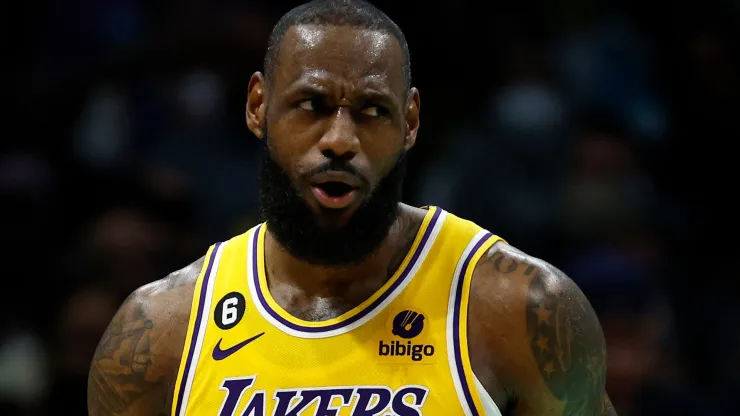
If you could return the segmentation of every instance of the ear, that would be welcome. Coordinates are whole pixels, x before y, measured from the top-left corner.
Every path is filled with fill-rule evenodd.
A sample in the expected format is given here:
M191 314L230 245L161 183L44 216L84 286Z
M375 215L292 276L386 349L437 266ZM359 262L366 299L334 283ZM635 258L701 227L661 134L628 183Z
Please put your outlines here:
M264 136L265 111L267 99L267 95L265 89L265 84L263 75L259 72L255 72L250 79L248 89L248 97L246 109L246 118L248 129L254 133L261 140Z
M408 150L414 146L419 128L420 99L419 92L416 88L410 88L405 111L406 125L405 149Z

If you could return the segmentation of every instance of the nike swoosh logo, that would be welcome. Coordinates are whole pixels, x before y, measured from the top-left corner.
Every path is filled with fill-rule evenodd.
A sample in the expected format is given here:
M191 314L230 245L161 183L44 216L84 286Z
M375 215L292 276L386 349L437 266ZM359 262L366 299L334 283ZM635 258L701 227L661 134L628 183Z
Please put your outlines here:
M219 361L224 359L230 356L245 346L259 338L266 333L263 332L241 342L231 347L224 350L221 349L221 343L222 339L220 339L214 348L212 355L212 359Z

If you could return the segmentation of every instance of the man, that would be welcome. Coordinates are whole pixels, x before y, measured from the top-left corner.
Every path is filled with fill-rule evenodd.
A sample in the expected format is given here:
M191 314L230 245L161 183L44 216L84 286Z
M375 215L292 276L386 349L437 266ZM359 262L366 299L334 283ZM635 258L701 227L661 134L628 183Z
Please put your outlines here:
M520 252L478 226L435 207L417 208L399 203L406 152L414 146L419 126L419 92L410 86L409 51L402 32L386 15L364 1L332 0L307 3L284 15L272 32L265 61L265 74L255 73L250 80L246 116L249 129L264 143L260 201L265 222L240 236L211 247L205 257L163 279L136 290L122 306L101 340L90 371L88 398L90 415L421 415L615 415L604 388L606 371L603 335L597 317L575 284L551 265Z

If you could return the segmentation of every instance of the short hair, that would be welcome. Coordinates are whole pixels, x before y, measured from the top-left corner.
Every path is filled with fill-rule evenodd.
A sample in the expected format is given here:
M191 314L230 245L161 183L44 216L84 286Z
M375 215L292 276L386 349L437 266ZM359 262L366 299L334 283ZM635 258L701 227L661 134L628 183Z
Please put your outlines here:
M278 59L279 47L285 33L293 26L304 25L350 26L362 29L381 31L389 34L395 37L401 47L403 56L403 71L406 90L410 89L411 83L410 54L407 42L402 31L385 13L366 1L362 0L314 0L294 8L282 16L271 32L264 61L265 78L268 85L272 82Z

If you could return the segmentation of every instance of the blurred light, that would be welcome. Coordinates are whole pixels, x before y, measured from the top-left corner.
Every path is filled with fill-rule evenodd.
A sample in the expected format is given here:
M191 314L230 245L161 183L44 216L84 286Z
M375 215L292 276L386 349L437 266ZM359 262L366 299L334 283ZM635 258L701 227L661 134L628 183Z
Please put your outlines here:
M221 106L224 94L223 89L223 84L219 76L215 72L204 70L199 70L187 74L183 79L179 87L178 99L183 106L188 115L197 119L202 119L209 118L218 112Z
M564 117L564 105L556 93L544 85L530 84L516 84L503 91L496 99L494 116L498 124L503 128L510 131L531 134L547 134L559 128L562 124Z
M118 164L127 150L130 138L131 124L129 110L122 94L115 86L108 84L102 84L93 91L84 109L74 137L76 155L94 166L103 168Z
M36 338L28 334L19 334L3 341L0 345L0 397L7 398L24 403L31 403L41 398L45 391L47 378L46 369L46 362L44 352Z

